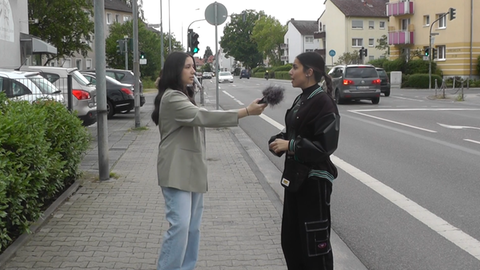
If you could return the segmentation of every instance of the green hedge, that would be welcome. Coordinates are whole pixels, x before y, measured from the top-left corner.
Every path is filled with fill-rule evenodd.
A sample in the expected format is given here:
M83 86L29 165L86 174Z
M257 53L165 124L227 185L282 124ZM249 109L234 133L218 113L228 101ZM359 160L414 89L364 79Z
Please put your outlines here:
M413 75L404 76L405 80L402 86L402 87L413 88L429 88L429 74L411 74ZM442 82L442 77L436 74L432 74L431 77L431 82L432 89L435 85L435 80L436 78L439 86L440 86Z
M84 153L88 149L90 138L88 131L77 117L69 112L62 104L52 101L42 101L32 104L21 101L10 101L4 94L0 92L0 251L4 250L18 235L28 231L29 226L40 217L44 206L62 192L64 188L75 180L79 173L78 168Z

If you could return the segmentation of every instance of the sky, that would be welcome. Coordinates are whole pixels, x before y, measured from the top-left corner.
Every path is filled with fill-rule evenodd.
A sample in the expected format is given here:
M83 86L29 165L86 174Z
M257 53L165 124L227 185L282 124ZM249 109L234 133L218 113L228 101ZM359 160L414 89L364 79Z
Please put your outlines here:
M200 52L197 54L202 57L208 45L214 53L215 49L215 26L210 24L206 20L195 22L193 21L205 19L205 11L209 5L216 1L211 0L143 0L143 9L146 21L150 24L160 24L160 1L162 1L162 15L163 29L164 33L171 32L173 36L182 43L184 48L186 48L188 25L195 32L199 34L199 44ZM290 19L301 20L309 20L316 21L321 15L324 10L324 0L297 0L291 1L279 0L275 1L271 0L220 0L216 2L225 6L228 14L238 14L247 9L259 11L263 10L265 14L276 18L281 24L285 25ZM223 34L223 29L226 24L230 22L230 17L222 24L217 26L218 41L220 41Z

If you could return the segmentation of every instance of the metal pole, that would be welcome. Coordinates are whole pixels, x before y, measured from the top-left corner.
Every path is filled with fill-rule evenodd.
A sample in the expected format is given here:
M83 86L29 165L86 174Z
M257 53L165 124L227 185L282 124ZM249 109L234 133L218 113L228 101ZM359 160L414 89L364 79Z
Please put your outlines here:
M431 90L431 72L432 66L431 68L432 60L433 60L432 57L433 50L432 49L432 28L435 23L444 17L448 14L448 12L440 15L438 19L437 19L430 25L429 36L429 90Z
M161 40L161 44L160 48L161 54L161 65L160 69L163 69L164 57L164 36L163 29L162 6L162 0L160 0L160 24Z
M134 94L135 116L135 126L136 128L140 127L140 98L139 71L139 67L138 44L138 8L137 1L139 0L134 0L133 3L134 20L133 21L133 66L135 79L134 84L134 90L135 90Z
M218 73L219 67L218 38L218 5L216 1L215 3L215 70L216 90L216 108L218 111L219 107L219 86Z
M128 70L128 36L124 36L125 44L125 70Z
M99 179L102 181L110 179L108 151L108 136L107 113L106 81L106 76L105 45L104 22L104 1L94 1L95 41L95 61L96 65L95 69L96 75L97 112L97 120L98 152Z
M170 18L171 16L170 9L170 0L168 0L168 5L169 21L169 53L173 52L172 51L171 36L171 23L170 20L171 22Z

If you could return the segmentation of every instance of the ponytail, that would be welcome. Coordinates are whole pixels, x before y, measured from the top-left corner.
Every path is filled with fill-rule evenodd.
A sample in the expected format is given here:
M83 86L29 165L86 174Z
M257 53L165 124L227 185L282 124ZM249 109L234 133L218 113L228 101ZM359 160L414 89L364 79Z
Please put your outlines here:
M333 90L333 86L331 77L327 74L324 74L324 79L326 83L327 88L326 90L328 95L332 96Z

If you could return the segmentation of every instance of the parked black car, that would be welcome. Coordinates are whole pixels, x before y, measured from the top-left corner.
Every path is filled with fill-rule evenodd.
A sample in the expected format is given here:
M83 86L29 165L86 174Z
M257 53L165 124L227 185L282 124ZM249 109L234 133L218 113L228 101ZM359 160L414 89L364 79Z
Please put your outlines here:
M108 119L112 118L114 114L119 113L126 113L131 111L134 107L134 96L133 89L130 84L124 84L119 82L115 80L110 77L106 76L107 103ZM92 85L96 85L96 77L95 73L89 72L81 72L84 76Z
M387 98L390 94L390 82L388 76L386 72L383 68L376 68L378 74L381 80L381 91Z

